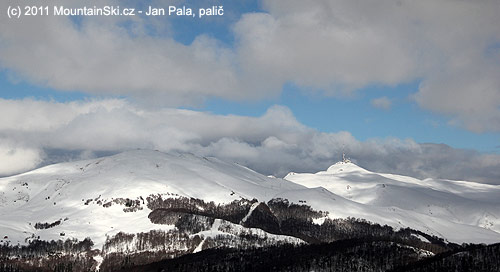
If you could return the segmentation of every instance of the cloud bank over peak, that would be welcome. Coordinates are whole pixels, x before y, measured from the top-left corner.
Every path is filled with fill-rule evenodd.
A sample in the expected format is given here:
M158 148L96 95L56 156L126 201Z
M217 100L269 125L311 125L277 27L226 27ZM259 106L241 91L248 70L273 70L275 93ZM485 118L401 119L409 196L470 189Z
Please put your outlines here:
M25 171L44 164L77 159L86 159L101 154L110 154L137 148L187 152L203 156L212 156L242 164L262 173L283 176L289 172L314 172L323 170L340 159L342 151L346 151L355 163L371 170L396 173L419 177L435 177L470 180L491 183L500 183L500 155L486 155L473 151L452 148L446 145L420 144L412 140L386 139L359 141L348 132L326 133L305 126L296 120L290 109L282 106L272 106L262 116L254 117L231 115L217 115L205 112L168 108L150 109L122 100L113 99L64 103L47 101L0 99L0 116L9 116L10 121L2 120L0 127L0 158L2 162L0 175L8 175ZM36 126L29 125L36 121Z
M276 97L287 83L327 95L350 94L358 89L373 85L392 86L404 83L419 81L421 85L413 97L421 108L449 116L454 124L476 132L500 130L500 30L497 26L500 6L496 0L474 1L412 1L388 0L373 2L342 0L263 0L261 4L264 12L245 13L231 26L234 44L215 39L208 33L197 35L190 44L183 44L173 39L168 19L161 23L154 19L142 17L83 18L77 23L63 16L25 17L20 20L10 20L4 16L0 17L0 65L18 79L60 90L77 90L92 94L124 96L152 104L167 105L196 105L211 97L233 100L251 100ZM78 7L79 2L59 0L52 3ZM150 29L169 29L165 35L151 35ZM119 1L97 1L95 5L119 3ZM15 1L9 0L0 4L2 10ZM46 4L45 0L31 2Z

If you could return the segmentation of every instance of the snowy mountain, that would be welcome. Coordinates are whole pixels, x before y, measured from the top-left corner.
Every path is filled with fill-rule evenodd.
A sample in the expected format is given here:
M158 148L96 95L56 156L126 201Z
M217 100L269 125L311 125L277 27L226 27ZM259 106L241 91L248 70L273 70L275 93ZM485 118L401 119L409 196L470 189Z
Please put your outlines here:
M429 179L420 180L415 178L398 175L374 173L360 167L350 162L338 162L326 170L313 174L305 174L289 173L284 179L303 185L309 188L323 188L336 195L346 203L342 206L351 208L336 209L332 206L330 216L344 217L351 216L361 217L376 222L384 223L394 227L401 226L407 226L442 237L457 243L490 243L499 242L500 224L500 186L475 183L476 182Z
M198 157L191 154L168 154L156 151L137 150L97 159L52 165L19 175L0 179L0 244L21 245L36 241L64 240L69 238L81 241L88 237L93 243L91 247L97 250L92 256L97 262L110 262L113 254L138 254L142 252L155 252L174 257L214 247L264 246L282 244L299 244L334 240L341 234L326 232L327 226L349 225L350 232L354 229L352 221L331 221L340 218L357 218L399 229L409 228L422 232L411 234L426 243L430 241L421 235L434 235L454 243L500 243L500 186L479 184L471 182L442 180L420 180L408 177L370 172L351 163L337 163L327 170L313 174L290 173L283 179L267 177L242 166L212 158Z
M266 201L283 191L301 189L305 187L284 180L268 178L240 165L227 163L213 158L202 158L189 154L167 154L155 151L137 150L99 159L52 165L20 175L0 179L0 235L9 237L10 243L25 243L25 239L34 235L46 240L59 239L61 231L65 231L65 236L80 239L90 237L97 247L102 246L107 235L111 236L121 231L127 233L134 233L160 228L148 220L149 209L142 207L136 211L129 213L123 212L123 205L112 205L107 208L102 205L117 199L139 200L142 205L145 198L151 195L165 194L173 198L181 196L213 201L217 203L226 203L243 198L248 199L256 198L262 201ZM61 224L49 229L35 229L36 222L55 222L60 220Z

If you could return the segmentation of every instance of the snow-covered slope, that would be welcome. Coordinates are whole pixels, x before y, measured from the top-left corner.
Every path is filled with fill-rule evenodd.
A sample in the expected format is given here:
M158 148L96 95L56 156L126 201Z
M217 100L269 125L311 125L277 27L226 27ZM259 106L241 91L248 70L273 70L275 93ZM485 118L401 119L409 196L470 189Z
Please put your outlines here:
M245 167L213 158L196 157L190 154L168 154L156 151L136 150L98 159L52 165L23 174L0 179L0 242L7 240L12 244L25 243L27 238L40 236L44 240L91 237L97 248L101 248L107 236L112 236L119 232L132 233L146 232L152 230L169 230L175 226L153 224L148 217L151 211L143 202L148 196L161 194L165 197L191 197L218 203L226 203L243 198L264 201L281 197L296 203L304 203L316 210L328 211L331 218L344 217L355 217L395 227L409 227L443 237L454 242L500 242L500 235L498 227L499 187L465 182L418 180L407 177L371 173L352 164L338 164L331 167L325 172L314 174L290 174L284 179L266 177ZM128 199L142 203L139 209L133 212L124 212L124 205L112 205L104 208L103 203ZM47 229L34 228L36 223L50 223L60 222Z
M135 212L123 213L123 206L115 205L105 208L95 203L106 203L116 198L130 199L143 201L148 195L167 194L171 197L184 196L222 203L228 203L234 200L243 198L250 199L256 198L262 201L272 199L277 193L304 187L284 180L269 178L236 164L231 164L212 158L202 158L189 154L167 154L155 151L137 150L99 159L53 165L16 176L0 179L0 238L8 236L11 243L25 243L25 238L35 235L47 240L58 239L63 231L66 237L82 239L89 237L100 247L107 236L120 232L132 233L172 227L157 225L150 222L148 215L151 211L146 207ZM35 223L52 223L59 220L62 224L49 229L34 229Z
M373 173L352 163L340 162L331 166L327 170L312 174L304 174L290 173L284 178L310 188L324 188L336 195L352 201L351 205L360 205L373 211L373 214L363 216L377 222L376 216L387 216L394 219L401 218L414 227L425 232L430 232L447 238L452 241L498 242L498 234L500 230L500 186L481 184L472 182L428 179L422 180L398 175ZM479 237L484 230L495 231L495 237L492 241L483 240ZM376 214L379 211L392 211L395 215L385 214ZM425 226L424 230L413 224ZM345 216L343 212L339 210L339 216ZM418 220L421 224L415 222L411 223L411 220ZM466 231L462 233L459 229Z

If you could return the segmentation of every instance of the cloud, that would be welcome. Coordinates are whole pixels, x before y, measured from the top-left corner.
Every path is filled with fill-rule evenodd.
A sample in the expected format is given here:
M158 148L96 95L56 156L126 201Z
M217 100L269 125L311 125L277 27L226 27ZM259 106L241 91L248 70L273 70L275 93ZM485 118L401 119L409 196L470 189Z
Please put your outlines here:
M381 98L376 98L371 100L371 105L376 108L385 110L389 110L391 107L392 102L389 98L385 97L379 97Z
M319 91L327 95L349 94L357 89L372 85L388 86L417 81L422 82L414 98L422 108L448 116L454 124L479 132L500 130L500 31L497 25L500 8L496 0L476 1L412 1L390 0L367 2L343 0L262 0L263 12L245 13L232 25L219 27L231 27L235 40L234 44L225 44L207 33L199 35L189 44L183 44L173 39L176 29L170 26L170 21L137 16L81 17L78 22L62 16L24 17L17 21L0 16L0 66L10 71L12 77L60 90L78 90L92 94L124 96L152 104L167 105L196 105L210 96L233 100L251 100L277 96L285 83L291 83L305 90ZM67 6L81 6L81 1L59 0L50 4L63 3ZM0 3L0 9L5 10L10 3L17 5L18 1L11 0ZM119 4L119 1L103 1L95 4Z
M329 94L348 92L371 85L391 85L418 80L421 84L414 98L421 107L450 117L453 123L473 131L500 131L500 30L495 24L500 8L497 1L378 1L373 3L338 0L316 0L312 1L288 0L264 0L263 4L268 13L247 14L236 24L235 31L241 43L238 49L246 70L260 77L270 77L285 82L292 82L307 89L314 88Z
M434 77L421 83L419 91L414 97L415 101L422 107L451 117L450 124L468 129L475 132L494 131L500 131L500 58L495 69L489 68L483 63L479 62L475 64L476 68L469 67L463 71L452 71L447 74L440 77Z
M215 96L233 99L243 96L236 85L238 79L233 66L232 52L207 35L199 35L189 46L175 41L170 37L153 37L146 34L152 23L138 16L126 20L119 16L99 17L78 17L82 20L78 24L64 16L25 16L18 20L2 16L0 20L0 65L12 71L15 77L59 90L76 90L99 95L124 95L163 105L182 105L196 103L209 96ZM69 7L82 6L80 1L53 1L49 7L51 8L59 3ZM18 5L17 1L2 1L0 8L5 11L9 5ZM111 5L117 1L98 1L95 6ZM42 5L47 5L46 1L38 1Z
M355 4L351 1L262 1L268 13L245 14L235 27L235 32L240 41L239 56L247 73L255 73L254 77L276 78L283 82L291 81L300 86L318 89L329 93L346 92L375 83L379 83L391 85L411 80L420 74L418 64L415 60L413 39L403 33L398 33L393 24L388 22L387 16L396 21L403 21L403 14L397 11L397 7L388 3L366 3L366 6Z
M29 148L22 147L9 144L2 142L0 145L0 161L2 162L0 165L0 176L15 174L33 169L41 163L43 159L43 154L40 150Z
M358 164L371 170L409 175L422 178L433 177L468 180L498 184L500 179L500 156L453 148L443 145L417 143L412 140L388 139L360 141L347 132L324 133L308 127L297 121L290 109L282 106L271 106L263 116L255 117L228 115L217 115L205 112L166 108L151 109L123 100L112 99L63 103L50 101L37 101L29 99L17 100L0 99L0 116L9 116L10 121L4 120L0 122L0 153L2 164L0 175L7 175L20 172L49 163L106 155L137 148L190 152L203 156L213 156L229 161L234 161L267 175L283 176L289 172L314 172L322 170L340 160L343 149Z

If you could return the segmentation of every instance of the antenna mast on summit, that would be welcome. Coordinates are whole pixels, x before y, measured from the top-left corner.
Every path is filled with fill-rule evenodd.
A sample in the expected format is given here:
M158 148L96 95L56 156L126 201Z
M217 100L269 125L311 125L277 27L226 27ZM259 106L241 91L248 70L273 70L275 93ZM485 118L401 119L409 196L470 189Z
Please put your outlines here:
M344 163L348 163L351 161L347 158L346 158L344 149L345 147L345 145L343 145L342 152L342 162Z

